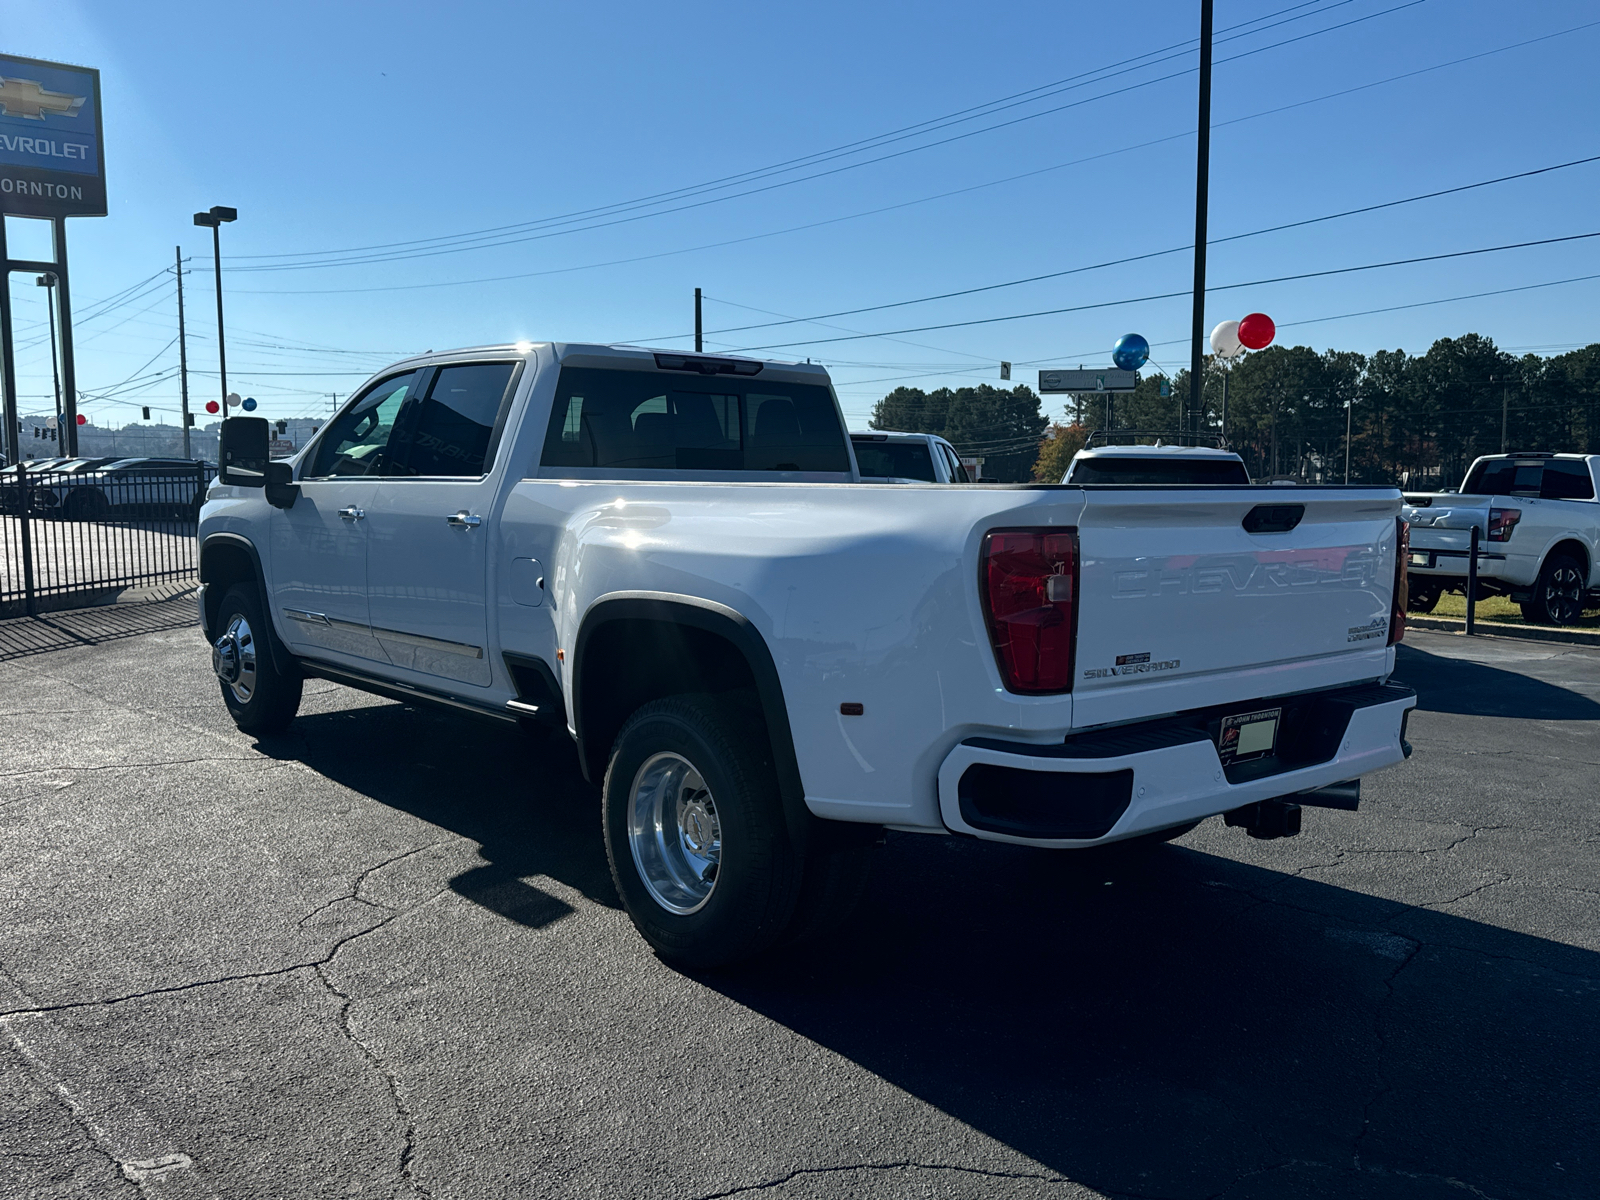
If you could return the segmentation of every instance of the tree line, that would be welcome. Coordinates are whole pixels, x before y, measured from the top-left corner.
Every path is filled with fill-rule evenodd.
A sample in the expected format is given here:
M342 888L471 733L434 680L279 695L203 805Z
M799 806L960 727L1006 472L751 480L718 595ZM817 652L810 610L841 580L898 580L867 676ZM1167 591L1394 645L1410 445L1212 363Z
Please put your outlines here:
M871 427L941 434L966 455L983 454L985 479L1056 481L1092 431L1149 430L1171 438L1186 415L1189 434L1220 435L1226 380L1227 444L1243 457L1253 479L1285 477L1311 482L1341 482L1344 477L1348 415L1350 482L1394 484L1413 490L1458 485L1474 457L1506 450L1600 453L1600 343L1554 356L1509 354L1480 334L1438 340L1423 355L1388 349L1372 353L1277 346L1207 369L1198 415L1190 404L1189 371L1181 370L1168 382L1147 373L1133 392L1068 398L1065 412L1052 424L1041 411L1040 398L1024 384L1008 390L985 386L929 391L899 387L875 407Z

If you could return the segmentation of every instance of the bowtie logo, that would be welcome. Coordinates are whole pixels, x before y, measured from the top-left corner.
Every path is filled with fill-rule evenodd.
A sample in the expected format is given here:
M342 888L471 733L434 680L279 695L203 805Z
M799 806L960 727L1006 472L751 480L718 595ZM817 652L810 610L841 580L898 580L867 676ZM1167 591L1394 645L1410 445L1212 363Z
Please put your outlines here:
M87 98L46 90L37 81L14 78L2 78L0 82L0 113L9 116L42 121L47 113L63 116L76 117Z

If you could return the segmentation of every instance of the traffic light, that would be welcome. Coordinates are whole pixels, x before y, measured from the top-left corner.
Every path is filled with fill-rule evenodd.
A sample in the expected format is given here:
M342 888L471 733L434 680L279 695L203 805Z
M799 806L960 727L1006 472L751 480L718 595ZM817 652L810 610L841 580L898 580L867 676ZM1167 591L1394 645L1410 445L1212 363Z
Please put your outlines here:
M148 422L151 418L150 408L147 405L142 408L142 419Z
M287 419L278 419L275 423L277 432L280 437L285 436L287 429Z
M189 426L195 426L195 416L192 412L187 414L185 414L186 418L186 424Z

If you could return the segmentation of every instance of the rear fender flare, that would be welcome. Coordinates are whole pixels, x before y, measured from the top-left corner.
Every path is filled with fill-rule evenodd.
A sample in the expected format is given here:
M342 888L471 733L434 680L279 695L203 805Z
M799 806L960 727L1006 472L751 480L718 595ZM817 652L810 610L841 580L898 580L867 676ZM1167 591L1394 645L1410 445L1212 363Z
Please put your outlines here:
M770 743L788 830L797 845L805 845L811 824L781 682L771 651L758 629L740 612L714 601L668 593L636 591L607 594L595 601L584 615L573 647L571 673L573 728L585 777L598 784L611 746L591 745L584 728L583 663L589 644L608 625L620 620L645 620L666 622L704 631L728 641L743 658L753 680Z

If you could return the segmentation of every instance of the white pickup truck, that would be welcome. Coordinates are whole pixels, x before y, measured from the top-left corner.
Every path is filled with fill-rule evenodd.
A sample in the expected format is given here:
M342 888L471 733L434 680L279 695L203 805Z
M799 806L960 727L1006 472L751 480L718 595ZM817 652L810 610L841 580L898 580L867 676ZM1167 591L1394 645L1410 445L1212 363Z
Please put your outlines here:
M237 417L224 424L220 474L200 515L200 609L223 699L241 729L264 737L293 720L305 676L571 734L585 776L601 787L604 837L619 895L642 935L668 960L697 965L726 963L823 927L852 903L883 828L1068 849L1173 837L1216 813L1261 838L1298 832L1301 804L1354 809L1360 775L1401 762L1413 692L1389 681L1403 624L1405 567L1399 493L1392 489L863 484L828 375L818 366L558 342L433 354L399 363L365 385L291 462L268 461L266 423Z
M1178 484L1246 486L1251 482L1242 458L1238 454L1219 448L1177 444L1133 445L1095 445L1098 435L1092 435L1089 444L1075 454L1061 482L1077 484L1135 484L1144 486Z
M1465 593L1473 527L1479 531L1478 595L1505 595L1520 604L1525 620L1535 625L1562 626L1576 622L1586 607L1600 606L1600 502L1595 501L1600 477L1600 455L1524 453L1483 456L1473 462L1458 493L1406 493L1403 514L1411 526L1410 563L1410 609L1430 612L1445 589Z

